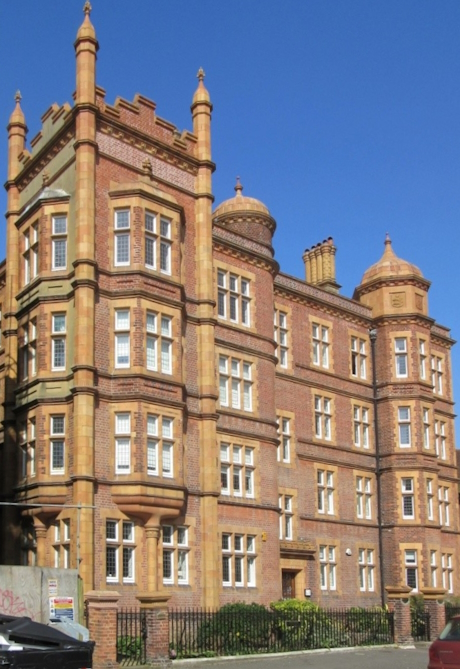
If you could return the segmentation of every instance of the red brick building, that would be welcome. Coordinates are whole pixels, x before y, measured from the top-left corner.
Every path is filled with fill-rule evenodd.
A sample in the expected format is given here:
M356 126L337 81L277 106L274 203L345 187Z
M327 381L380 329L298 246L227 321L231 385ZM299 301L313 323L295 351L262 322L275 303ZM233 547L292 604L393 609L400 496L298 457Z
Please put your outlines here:
M333 240L329 239L304 252L305 280L281 273L271 244L276 224L264 203L244 195L238 182L235 196L212 210L211 104L202 73L192 103L192 130L182 132L156 114L155 103L141 96L109 104L95 80L97 42L88 4L76 42L77 88L73 105L53 106L42 116L43 128L26 149L26 126L19 95L9 125L7 256L1 274L3 425L1 456L1 562L78 567L86 589L117 590L128 603L139 593L171 593L171 604L217 606L229 601L270 602L283 596L308 597L324 605L373 605L382 602L382 586L435 587L458 593L458 499L449 331L428 316L428 282L417 267L396 257L388 238L382 258L366 272L352 299L340 296L335 274Z

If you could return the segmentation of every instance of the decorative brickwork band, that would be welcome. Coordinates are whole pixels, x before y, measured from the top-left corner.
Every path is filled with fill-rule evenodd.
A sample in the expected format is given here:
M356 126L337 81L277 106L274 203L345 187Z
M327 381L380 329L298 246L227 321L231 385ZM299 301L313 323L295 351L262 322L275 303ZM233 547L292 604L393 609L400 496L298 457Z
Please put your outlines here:
M425 607L429 613L429 628L430 640L436 639L446 624L445 605L444 598L447 591L442 588L430 588L421 588L421 593L424 598Z
M171 664L169 653L169 617L167 603L171 595L165 592L163 593L138 593L137 598L140 603L141 610L145 612L147 633L146 646L146 660L149 665L165 667Z
M117 662L117 623L118 601L120 597L119 592L105 591L90 591L84 595L87 603L88 616L88 620L87 624L89 629L90 639L96 642L93 657L93 666L99 669L103 667L113 667Z
M400 585L402 586L386 586L387 593L390 607L394 612L394 640L397 645L408 646L413 644L413 639L411 631L411 620L410 599L411 587Z

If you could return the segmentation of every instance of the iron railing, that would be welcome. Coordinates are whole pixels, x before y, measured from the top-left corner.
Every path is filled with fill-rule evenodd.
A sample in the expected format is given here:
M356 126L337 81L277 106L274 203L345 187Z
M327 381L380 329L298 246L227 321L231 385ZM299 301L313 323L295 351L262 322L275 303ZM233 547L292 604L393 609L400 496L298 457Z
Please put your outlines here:
M132 609L124 608L117 611L117 662L123 665L137 665L146 664L146 650L147 628L145 612L137 609Z
M430 641L430 615L428 609L422 609L419 607L411 609L411 635L414 641Z
M287 611L282 612L258 607L245 612L225 606L218 611L199 609L173 609L169 611L170 631L170 646L178 658L266 653L324 648L390 644L394 642L394 613L379 609L322 609L301 612Z
M446 623L454 616L460 614L460 605L456 605L448 603L445 603L445 615Z

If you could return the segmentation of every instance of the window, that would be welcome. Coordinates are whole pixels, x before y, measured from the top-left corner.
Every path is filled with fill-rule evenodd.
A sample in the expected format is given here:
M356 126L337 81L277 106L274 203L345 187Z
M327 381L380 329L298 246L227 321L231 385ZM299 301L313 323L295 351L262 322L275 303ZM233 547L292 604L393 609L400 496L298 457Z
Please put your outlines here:
M357 517L359 518L372 519L372 502L371 479L367 477L357 476L356 479L356 493Z
M51 466L50 468L51 474L60 474L64 473L65 467L65 419L64 415L56 415L50 417L50 433L51 437L50 442L50 460Z
M453 565L452 554L446 554L442 553L441 556L442 585L442 587L448 591L449 593L453 593Z
M398 424L399 442L399 446L402 448L411 447L411 436L410 413L410 407L398 407Z
M24 285L26 285L38 276L38 224L33 224L24 234L24 250L23 255L24 277Z
M117 309L115 312L115 368L130 368L130 311L127 309Z
M278 446L277 453L277 460L286 463L290 463L290 442L291 438L290 433L290 418L280 417L278 419L278 434L280 442Z
M160 220L160 272L167 274L171 274L171 250L172 246L171 237L171 221L161 215Z
M59 270L66 269L67 263L67 220L66 216L54 216L52 219L52 270Z
M63 520L56 520L56 521L53 527L54 533L53 545L54 559L54 567L67 569L70 568L70 519L65 519Z
M222 270L218 270L217 276L218 284L218 317L248 326L250 325L250 284L249 280L232 273Z
M431 587L437 587L438 578L437 575L438 568L437 563L437 550L430 550L430 583Z
M407 351L407 339L404 337L397 337L394 341L395 356L396 370L396 377L401 378L407 378L408 374Z
M329 328L325 326L314 323L312 325L312 354L313 364L325 368L329 368Z
M66 364L66 314L52 314L52 370L56 371L59 370L65 370Z
M176 527L168 525L164 525L162 529L163 561L163 584L187 584L189 579L189 553L188 528L183 526Z
M174 450L173 429L173 418L149 414L147 416L147 472L151 475L159 475L169 478L173 477L173 454Z
M25 423L21 423L19 431L19 449L20 463L19 474L20 478L25 478L27 475L27 429Z
M256 537L252 535L222 533L222 581L224 586L249 587L255 587L256 583Z
M423 425L423 445L425 449L430 449L430 416L429 409L423 407L422 411Z
M162 273L171 274L171 251L172 247L171 236L171 221L165 217L161 216L159 218L160 225L159 236L157 231L158 216L150 211L145 211L145 266L150 269L155 269L159 268Z
M20 356L21 376L23 380L36 375L37 371L36 348L37 331L35 319L30 319L32 320L23 327L23 333L21 351ZM65 350L64 352L64 360L65 358Z
M437 456L443 460L447 459L446 458L446 425L444 421L439 420L435 420L435 451Z
M221 406L230 406L236 409L242 409L246 411L252 411L252 364L235 358L220 355L219 358L219 394Z
M120 582L120 574L123 583L134 583L135 577L135 527L133 522L129 521L106 520L106 578L107 582Z
M403 519L415 519L414 496L414 482L413 478L401 478L402 504L402 515Z
M35 451L36 427L35 418L28 420L28 424L24 423L21 426L19 432L19 441L21 461L21 469L20 474L23 478L28 476L32 477L36 475L36 462ZM56 465L60 464L58 453L56 451ZM56 429L62 429L58 423L56 423ZM53 461L53 452L51 455L51 464ZM62 470L58 468L59 474Z
M120 474L128 474L131 470L131 417L129 413L115 413L115 473Z
M315 436L320 439L331 440L331 399L315 395L314 401L315 409Z
M246 446L233 445L222 443L220 447L221 469L221 491L223 495L231 495L239 497L254 497L254 449Z
M130 264L130 210L116 210L114 216L114 237L115 249L114 253L115 261L115 266L126 266Z
M336 547L327 545L319 545L319 552L320 576L320 586L321 590L336 590Z
M432 479L427 479L426 482L427 509L427 517L430 521L434 520L434 505L433 507L434 502L433 481Z
M172 318L151 311L147 311L146 318L146 366L148 370L159 371L165 374L172 374ZM160 327L158 332L158 323ZM157 355L160 351L160 356Z
M289 540L293 540L293 497L290 495L283 495L285 494L279 496L279 501L280 517L279 521L280 525L279 530L280 530L279 537L280 539Z
M351 370L352 376L357 377L362 379L366 379L367 373L367 363L366 344L365 340L355 337L351 337Z
M354 429L354 444L358 447L369 448L369 410L365 407L361 407L357 405L353 406Z
M425 380L426 378L426 357L427 359L426 350L426 342L423 340L419 340L419 373L420 379Z
M287 314L279 310L275 310L274 315L274 337L276 344L276 355L278 360L278 364L283 368L287 368L288 364L288 343L287 320Z
M334 515L334 475L332 471L328 471L317 469L317 495L318 513L326 513L329 515Z
M450 507L449 492L449 488L444 486L438 486L438 495L439 517L439 522L441 526L450 526Z
M418 590L418 581L417 558L417 551L412 549L405 549L405 575L406 585L414 590Z
M374 550L372 549L359 548L358 551L359 577L360 591L374 591Z
M442 396L443 392L443 377L442 358L434 355L431 355L431 379L433 387L433 392Z

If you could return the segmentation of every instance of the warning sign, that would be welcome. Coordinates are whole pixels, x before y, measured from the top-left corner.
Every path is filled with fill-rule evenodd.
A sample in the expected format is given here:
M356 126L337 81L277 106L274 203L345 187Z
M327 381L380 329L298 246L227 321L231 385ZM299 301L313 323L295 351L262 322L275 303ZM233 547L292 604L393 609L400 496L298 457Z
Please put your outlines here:
M50 618L65 618L69 620L74 620L74 597L49 597L50 607Z

